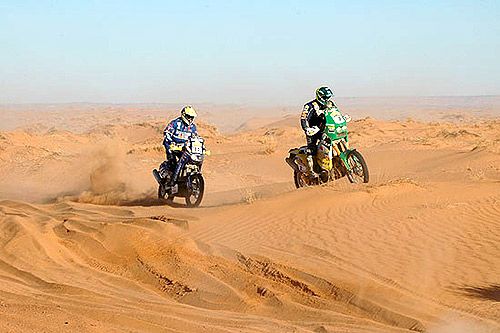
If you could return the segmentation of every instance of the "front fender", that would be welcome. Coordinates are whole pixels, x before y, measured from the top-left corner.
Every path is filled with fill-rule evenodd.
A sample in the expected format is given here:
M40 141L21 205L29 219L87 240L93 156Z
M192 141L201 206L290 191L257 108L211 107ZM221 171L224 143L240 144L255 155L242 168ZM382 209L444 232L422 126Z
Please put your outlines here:
M348 155L357 150L354 148L352 149L348 149L341 153L339 156L347 170L348 171L350 172L351 170L351 168L347 160Z
M204 178L201 172L195 172L197 173L193 173L187 176L186 181L187 188L190 189L192 188L192 179L195 177L200 177L203 182L204 182Z

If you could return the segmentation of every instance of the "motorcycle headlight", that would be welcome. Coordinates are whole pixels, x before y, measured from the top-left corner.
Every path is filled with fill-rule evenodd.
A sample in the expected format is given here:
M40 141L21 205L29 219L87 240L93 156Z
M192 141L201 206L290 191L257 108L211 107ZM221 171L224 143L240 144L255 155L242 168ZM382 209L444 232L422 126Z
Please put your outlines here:
M337 133L341 133L343 130L343 128L341 127L339 127L336 129Z

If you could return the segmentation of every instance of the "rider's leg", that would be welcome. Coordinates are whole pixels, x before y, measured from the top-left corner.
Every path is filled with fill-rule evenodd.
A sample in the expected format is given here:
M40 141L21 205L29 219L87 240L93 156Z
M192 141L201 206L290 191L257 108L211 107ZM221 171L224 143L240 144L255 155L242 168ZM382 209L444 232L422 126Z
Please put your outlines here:
M170 180L169 184L170 186L174 186L176 183L180 173L184 165L187 158L187 156L183 154L179 159L177 162L174 172Z
M159 175L162 177L160 178L164 178L168 169L168 162L169 150L167 145L164 145L166 156L165 160L161 163L158 169L159 173Z
M317 148L317 137L315 136L311 137L307 135L307 161L310 175L314 177L317 176L314 170L314 162L313 158L316 154Z
M161 177L165 179L169 172L173 172L173 171L175 167L175 158L174 154L170 149L169 145L164 145L165 149L166 155L165 161L160 164L159 170Z
M172 152L170 152L166 161L167 162L167 166L169 171L172 172L175 170L176 162L177 159L176 158L175 154Z

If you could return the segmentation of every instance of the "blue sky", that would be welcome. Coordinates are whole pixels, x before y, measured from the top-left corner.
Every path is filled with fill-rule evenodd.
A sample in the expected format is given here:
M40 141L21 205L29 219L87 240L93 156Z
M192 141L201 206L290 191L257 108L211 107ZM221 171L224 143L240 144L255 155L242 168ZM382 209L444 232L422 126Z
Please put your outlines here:
M138 102L284 104L288 105L301 104L312 96L314 88L322 84L331 85L337 96L487 95L500 93L500 1L383 1L284 1L208 1L44 1L0 0L0 103L67 102Z

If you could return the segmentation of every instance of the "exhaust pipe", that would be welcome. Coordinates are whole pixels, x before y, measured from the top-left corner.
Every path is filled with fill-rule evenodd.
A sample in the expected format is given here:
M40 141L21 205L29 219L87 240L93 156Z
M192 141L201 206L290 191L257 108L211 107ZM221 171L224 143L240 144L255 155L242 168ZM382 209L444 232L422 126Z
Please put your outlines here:
M161 185L163 181L163 180L158 171L156 170L158 169L154 169L152 172L154 177L159 184Z

